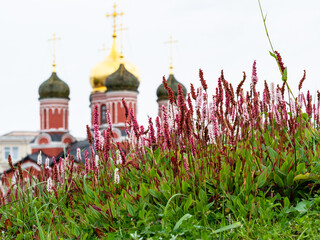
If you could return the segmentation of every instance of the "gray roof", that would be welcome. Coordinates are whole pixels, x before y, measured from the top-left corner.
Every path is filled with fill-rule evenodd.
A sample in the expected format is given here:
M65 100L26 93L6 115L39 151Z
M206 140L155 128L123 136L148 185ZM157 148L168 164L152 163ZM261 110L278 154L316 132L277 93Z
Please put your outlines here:
M67 149L66 148L66 152L63 151L55 157L55 161L59 162L60 158L64 158L66 155L70 147L70 156L73 156L75 161L78 162L77 155L77 148L80 148L81 152L81 161L83 164L85 160L84 155L85 150L87 150L89 154L89 157L91 157L91 152L89 143L87 139L86 140L78 141L71 143ZM18 162L22 163L27 160L31 160L33 162L37 163L38 156L39 152L37 152L28 155L19 161L14 164L14 166L17 166ZM53 166L53 162L52 157L48 156L42 152L42 164L46 164L45 163L47 156L49 159L49 166ZM5 171L7 173L11 171L11 169L9 169Z
M63 139L61 138L66 134L64 133L62 134L49 134L51 138L51 141L55 141L59 142ZM34 143L36 139L38 136L37 136L29 143Z

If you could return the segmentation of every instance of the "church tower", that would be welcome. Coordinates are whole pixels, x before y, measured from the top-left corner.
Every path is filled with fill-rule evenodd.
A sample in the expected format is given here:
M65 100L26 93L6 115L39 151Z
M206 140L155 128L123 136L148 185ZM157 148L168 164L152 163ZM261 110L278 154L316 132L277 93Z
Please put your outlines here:
M158 115L161 116L162 109L162 105L164 105L166 107L168 106L169 102L169 98L167 90L164 87L162 83L157 89L157 95L158 111ZM186 97L187 90L186 90L185 86L178 81L176 79L173 73L170 73L169 77L166 79L168 87L170 87L172 90L175 96L177 97L178 93L178 84L180 84L182 86L184 97Z
M170 40L168 42L164 42L170 44L170 73L168 78L166 79L168 87L170 87L172 90L175 96L177 97L178 93L178 85L179 83L182 87L184 97L186 97L187 91L187 90L184 85L177 81L173 73L173 67L172 58L173 60L172 53L172 45L177 42L172 39L172 36L170 36ZM163 104L166 108L168 106L169 102L169 98L167 90L164 88L163 84L159 84L161 85L157 88L157 93L156 91L157 96L158 110L158 115L161 116L162 110L162 106Z
M55 54L54 52L53 69L50 77L40 85L38 92L39 92L40 110L40 133L31 144L32 153L36 153L40 150L49 156L55 156L61 153L67 145L74 141L74 138L69 133L68 126L69 104L69 96L70 90L68 85L58 77L56 71ZM54 33L52 41L56 41L57 39Z
M91 119L91 123L93 126L93 115L95 106L97 105L99 110L99 120L100 130L108 127L106 115L108 110L110 114L113 127L113 132L116 139L120 140L120 138L124 136L125 116L125 110L122 104L122 97L126 100L129 110L131 107L136 115L137 111L137 103L138 87L140 83L139 78L139 72L135 66L123 57L122 48L120 53L117 46L116 21L117 17L124 14L116 11L116 5L114 5L114 11L106 17L113 17L113 32L112 36L113 40L111 49L109 55L104 60L93 67L90 76L90 83L93 90L90 96Z

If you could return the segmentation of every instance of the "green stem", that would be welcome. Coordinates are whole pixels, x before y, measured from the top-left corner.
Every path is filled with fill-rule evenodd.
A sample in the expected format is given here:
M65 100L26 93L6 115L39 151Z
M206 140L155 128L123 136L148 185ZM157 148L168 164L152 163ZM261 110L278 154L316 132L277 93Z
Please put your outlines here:
M260 10L263 21L266 34L271 48L273 54L276 55L270 38L266 24L266 17L264 17L262 8L260 0L258 0ZM285 83L290 93L294 99L298 107L300 112L302 112L300 105L297 102L297 100L292 92L290 87L289 86L287 82L287 80L285 80ZM276 59L277 60L277 64L281 74L282 78L283 80L284 74L280 66L280 64L278 60ZM311 131L314 136L315 136L315 132L313 130L308 120L307 123L307 124ZM290 96L289 97L290 99Z

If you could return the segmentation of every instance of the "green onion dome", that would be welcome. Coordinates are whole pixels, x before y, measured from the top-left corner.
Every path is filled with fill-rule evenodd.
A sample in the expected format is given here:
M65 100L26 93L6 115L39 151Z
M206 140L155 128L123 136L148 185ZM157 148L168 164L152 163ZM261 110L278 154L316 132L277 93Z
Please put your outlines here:
M109 91L116 91L123 90L134 91L138 92L138 88L140 83L137 77L130 72L125 68L124 64L120 64L119 68L113 73L106 78L105 85L107 89L107 93Z
M167 84L172 90L175 96L179 95L178 94L178 84L180 84L182 86L184 98L185 96L186 98L187 90L184 85L177 81L173 74L170 74L167 80ZM164 87L162 83L157 89L157 93L158 101L163 100L167 100L169 99L167 90Z
M57 76L56 72L54 71L48 80L47 80L41 84L38 91L39 93L39 99L52 98L62 98L69 99L69 95L70 91L69 86Z

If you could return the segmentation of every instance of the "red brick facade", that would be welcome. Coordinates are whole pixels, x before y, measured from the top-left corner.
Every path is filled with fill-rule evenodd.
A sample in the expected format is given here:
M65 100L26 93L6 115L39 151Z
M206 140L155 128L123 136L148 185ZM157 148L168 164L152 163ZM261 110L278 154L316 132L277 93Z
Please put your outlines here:
M41 130L50 131L59 131L63 132L68 130L68 104L69 100L67 99L49 98L45 98L47 99L41 99L40 102L40 128Z

